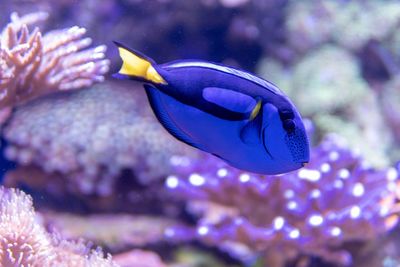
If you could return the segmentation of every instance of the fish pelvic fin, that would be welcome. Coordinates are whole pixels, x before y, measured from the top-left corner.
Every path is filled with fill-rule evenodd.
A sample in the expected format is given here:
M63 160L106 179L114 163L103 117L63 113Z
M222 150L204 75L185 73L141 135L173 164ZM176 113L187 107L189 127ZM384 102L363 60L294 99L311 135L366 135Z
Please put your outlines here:
M117 42L114 42L118 48L119 54L123 62L121 68L116 76L123 78L132 78L143 81L149 82L155 84L168 84L165 80L158 72L154 67L155 63L154 61L127 47Z

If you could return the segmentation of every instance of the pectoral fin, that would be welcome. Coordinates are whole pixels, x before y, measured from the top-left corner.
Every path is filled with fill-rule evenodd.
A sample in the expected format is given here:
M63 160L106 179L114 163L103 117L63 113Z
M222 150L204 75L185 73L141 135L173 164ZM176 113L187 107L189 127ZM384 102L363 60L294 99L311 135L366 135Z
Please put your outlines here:
M262 101L260 100L258 100L256 105L251 112L250 116L250 120L254 120L258 115L261 109L262 103Z
M241 129L240 136L241 139L243 143L250 145L256 145L261 143L262 118L262 112L260 112L261 108L261 104L257 104L254 113L253 111L255 117L250 119L245 126Z

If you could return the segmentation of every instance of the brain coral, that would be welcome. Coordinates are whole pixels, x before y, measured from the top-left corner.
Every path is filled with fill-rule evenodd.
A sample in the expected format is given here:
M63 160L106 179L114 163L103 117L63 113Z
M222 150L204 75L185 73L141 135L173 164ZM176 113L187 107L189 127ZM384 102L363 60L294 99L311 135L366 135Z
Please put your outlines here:
M69 178L71 182L76 183L79 191L89 193L95 192L104 195L109 194L110 186L122 170L132 170L139 180L143 182L162 177L168 173L169 159L173 154L182 154L188 152L190 148L173 139L154 118L149 109L141 88L133 86L128 87L107 83L82 91L66 92L37 100L18 108L16 112L5 129L4 135L9 144L6 150L6 156L10 159L18 162L23 165L33 165L40 166L46 171L52 173L60 173Z

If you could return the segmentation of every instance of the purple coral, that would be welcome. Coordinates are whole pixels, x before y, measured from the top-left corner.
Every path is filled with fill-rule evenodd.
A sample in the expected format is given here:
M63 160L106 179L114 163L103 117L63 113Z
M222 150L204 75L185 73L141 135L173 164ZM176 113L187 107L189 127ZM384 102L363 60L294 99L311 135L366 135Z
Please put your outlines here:
M168 230L167 235L178 239L184 236L181 231L186 235L220 247L229 247L232 252L232 244L240 244L250 251L262 255L267 266L284 266L285 263L298 259L300 255L318 256L327 261L347 266L353 261L350 252L346 250L345 245L352 241L367 242L387 231L397 223L398 216L391 213L392 197L398 175L396 169L376 170L371 168L356 154L349 150L340 138L332 135L328 137L317 147L313 149L310 163L304 169L278 176L265 176L248 173L235 169L218 159L208 155L198 160L179 158L174 159L176 174L169 177L166 181L166 186L175 193L190 201L191 207L201 211L202 216L196 228L186 231L177 228Z
M48 13L38 12L19 17L15 12L11 16L11 21L1 33L0 58L0 108L10 107L58 90L70 90L89 86L96 82L104 81L103 75L108 71L109 61L105 59L106 46L103 45L88 49L92 41L89 37L84 39L85 29L77 26L66 29L52 31L42 36L38 27L31 31L27 27L47 19Z

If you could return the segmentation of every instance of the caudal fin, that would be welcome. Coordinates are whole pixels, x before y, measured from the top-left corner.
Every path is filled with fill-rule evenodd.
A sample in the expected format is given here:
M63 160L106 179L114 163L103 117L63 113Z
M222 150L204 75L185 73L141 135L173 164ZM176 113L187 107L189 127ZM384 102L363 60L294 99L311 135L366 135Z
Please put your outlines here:
M120 78L131 78L155 84L168 84L161 75L157 71L153 66L155 65L154 61L137 52L132 50L121 44L117 42L113 42L118 46L119 54L123 62L121 68L115 77Z

